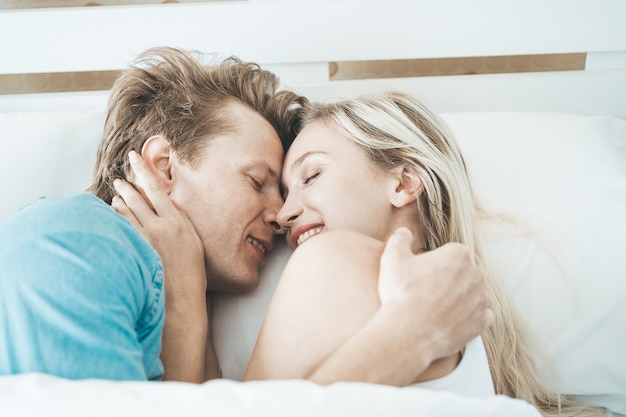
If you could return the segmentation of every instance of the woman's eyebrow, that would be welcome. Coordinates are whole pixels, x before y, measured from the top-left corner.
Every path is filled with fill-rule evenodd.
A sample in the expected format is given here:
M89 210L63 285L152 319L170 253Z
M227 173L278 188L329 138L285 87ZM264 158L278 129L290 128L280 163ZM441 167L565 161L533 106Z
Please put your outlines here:
M320 151L308 151L295 160L290 169L290 171L293 171L297 169L304 161L306 159L310 156L318 154L326 154L326 152Z
M311 156L321 154L327 154L326 152L320 151L308 151L295 160L291 167L288 171L292 172L299 168L306 159ZM281 193L285 200L289 192L286 182L281 181Z

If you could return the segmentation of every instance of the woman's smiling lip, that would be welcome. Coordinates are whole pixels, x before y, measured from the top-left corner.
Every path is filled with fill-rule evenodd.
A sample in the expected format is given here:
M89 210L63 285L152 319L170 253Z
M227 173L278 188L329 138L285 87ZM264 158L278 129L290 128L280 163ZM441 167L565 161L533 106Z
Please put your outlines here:
M323 229L324 225L323 223L318 223L316 224L311 224L304 226L300 227L293 232L290 239L292 247L295 248L300 244L310 237L314 235L319 233ZM306 233L310 231L312 233Z

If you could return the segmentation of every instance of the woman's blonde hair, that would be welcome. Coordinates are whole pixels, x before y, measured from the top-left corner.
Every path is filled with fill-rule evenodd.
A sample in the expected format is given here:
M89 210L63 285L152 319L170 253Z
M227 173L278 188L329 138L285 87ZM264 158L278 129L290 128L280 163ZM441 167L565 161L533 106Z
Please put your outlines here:
M145 141L153 135L162 135L168 139L180 158L191 165L196 163L202 149L212 137L231 131L236 128L227 107L227 103L235 101L242 103L263 116L274 128L286 148L294 138L298 124L298 112L309 101L303 97L280 87L278 78L272 73L262 69L256 64L242 61L234 56L221 60L215 59L211 65L204 65L196 55L184 50L167 47L151 48L141 54L133 65L122 73L112 87L103 134L98 149L91 191L109 204L116 193L112 185L114 178L130 179L131 170L126 157L131 149L140 152Z
M404 166L418 173L423 185L423 191L418 200L418 224L427 250L431 250L450 242L459 242L468 245L476 263L485 269L492 308L496 316L495 324L482 335L489 361L496 393L525 400L534 405L546 416L599 416L604 414L598 409L580 404L562 395L549 391L540 380L525 337L520 319L503 293L497 280L486 265L479 219L484 213L475 197L463 157L452 133L441 119L415 98L399 91L364 96L356 99L324 104L312 104L304 116L302 127L317 120L338 131L361 149L375 165L385 170L398 166Z

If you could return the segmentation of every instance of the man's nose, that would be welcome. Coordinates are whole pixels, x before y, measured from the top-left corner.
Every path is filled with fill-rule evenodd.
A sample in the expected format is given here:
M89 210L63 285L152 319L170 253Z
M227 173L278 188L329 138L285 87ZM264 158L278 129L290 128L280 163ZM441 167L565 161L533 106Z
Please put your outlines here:
M278 216L283 206L283 200L280 194L277 198L273 198L271 202L268 210L266 210L266 222L272 226L276 234L283 234L287 232L287 228L282 225L278 219Z
M271 221L270 223L271 225L274 229L276 234L281 235L286 233L287 232L287 228L282 227L277 221Z

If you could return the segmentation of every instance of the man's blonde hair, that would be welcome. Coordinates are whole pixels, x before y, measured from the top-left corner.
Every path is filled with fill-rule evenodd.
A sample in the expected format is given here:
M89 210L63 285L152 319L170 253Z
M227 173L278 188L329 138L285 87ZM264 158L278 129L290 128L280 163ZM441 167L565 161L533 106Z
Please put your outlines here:
M257 112L273 126L286 149L294 137L297 129L299 112L307 102L305 98L287 90L281 90L277 76L252 63L244 62L235 57L230 57L205 66L190 52L174 48L162 47L146 50L130 68L124 71L114 84L109 98L108 109L102 137L98 148L92 186L89 190L109 204L116 193L112 185L115 178L131 179L131 171L127 159L128 154L132 149L140 153L145 141L153 135L163 135L170 143L181 159L194 166L209 138L235 130L234 121L229 113L227 104L234 101L240 102Z

